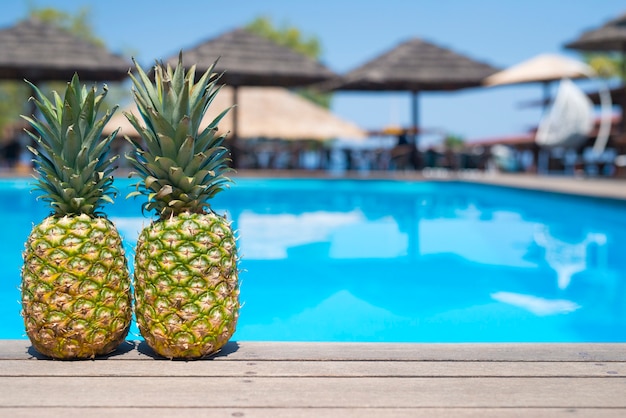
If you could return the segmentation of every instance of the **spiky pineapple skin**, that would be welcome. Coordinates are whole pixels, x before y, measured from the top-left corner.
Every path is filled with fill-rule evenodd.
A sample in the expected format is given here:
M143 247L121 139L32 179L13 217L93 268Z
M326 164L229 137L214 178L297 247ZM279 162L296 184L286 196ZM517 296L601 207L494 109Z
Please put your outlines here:
M129 274L125 254L120 236L112 223L107 218L96 218L83 214L71 216L49 216L33 228L26 243L21 287L23 314L26 332L34 348L42 354L57 359L77 359L92 358L112 352L124 341L129 330L132 318L132 305Z
M239 313L239 290L236 240L227 218L214 214L194 214L184 213L164 220L155 221L141 232L136 247L134 276L135 312L139 330L150 347L160 356L172 359L198 359L217 352L225 345L235 332Z

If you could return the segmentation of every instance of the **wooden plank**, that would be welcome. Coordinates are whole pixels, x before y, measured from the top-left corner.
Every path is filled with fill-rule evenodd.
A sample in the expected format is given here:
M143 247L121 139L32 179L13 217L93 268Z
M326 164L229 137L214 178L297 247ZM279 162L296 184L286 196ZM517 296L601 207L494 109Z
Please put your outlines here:
M290 408L484 408L626 408L626 379L620 378L393 378L210 378L177 377L159 378L116 377L4 377L0 382L0 405L7 407L111 407L149 407L172 408L178 407L255 408L285 407Z
M626 361L626 343L574 343L542 344L532 343L516 344L512 343L418 344L360 343L338 343L230 342L214 360L229 360L248 361L255 360L351 360L386 361L554 361ZM0 340L0 359L24 359L35 358L39 355L32 349L28 340ZM125 343L119 351L108 357L109 360L153 360L153 354L146 343L130 342Z
M453 344L341 343L321 343L239 342L236 350L233 346L225 357L217 357L216 361L226 358L230 360L360 360L383 361L505 361L626 361L626 344L511 344L475 343Z
M109 357L92 361L63 362L38 360L28 341L17 341L0 341L0 414L0 416L109 416L122 412L137 417L196 415L209 416L310 417L413 417L418 416L506 417L524 415L539 417L569 416L573 413L603 417L626 416L626 379L625 344L421 344L279 343L233 342L213 361L155 361L146 347L128 342L124 350Z
M380 362L376 361L223 361L216 362L206 361L185 362L175 361L79 361L73 362L14 360L5 360L0 363L0 377L21 377L34 376L47 377L76 376L109 377L134 376L139 377L284 377L626 377L626 362L513 362L409 361Z
M524 416L536 418L565 418L575 416L592 416L596 418L621 418L626 416L626 409L597 409L555 408L534 408L530 409L518 408L353 408L349 409L341 408L190 408L183 407L167 408L56 408L4 408L0 407L0 415L15 418L29 417L46 418L55 418L59 417L70 418L109 418L115 416L131 416L135 418L175 418L195 416L200 416L206 418L241 417L268 418L337 418L447 418L452 416L462 418L510 418Z
M536 418L556 418L578 416L592 416L596 418L623 418L626 414L626 409L596 409L592 410L565 408L535 408L531 409L511 408L357 408L350 409L338 408L180 408L80 408L0 408L0 415L15 418L29 417L46 418L82 418L86 417L95 418L108 418L116 416L131 416L135 418L172 418L189 417L220 418L224 417L291 418L295 417L304 418L417 418L422 417L431 418L447 418L452 416L462 418L510 418L524 416Z

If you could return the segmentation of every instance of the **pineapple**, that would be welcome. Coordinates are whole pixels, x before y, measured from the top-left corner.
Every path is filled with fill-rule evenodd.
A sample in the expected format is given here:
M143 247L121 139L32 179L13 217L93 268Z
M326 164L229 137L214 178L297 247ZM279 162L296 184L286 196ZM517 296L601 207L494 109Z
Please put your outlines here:
M147 200L142 207L148 211L155 211L157 218L140 233L135 251L134 274L135 313L139 330L149 346L159 355L168 358L191 359L200 358L217 352L234 334L239 313L239 291L236 240L229 221L225 217L213 212L208 201L230 183L227 151L222 145L225 136L217 136L217 125L228 109L220 113L208 126L201 128L201 122L219 87L212 66L195 83L195 65L185 74L181 53L176 69L158 62L154 68L154 85L136 61L137 76L131 74L133 93L143 124L131 113L124 114L140 135L142 141L128 138L134 146L134 152L128 157L138 176L137 190L128 196L146 195Z
M36 132L28 132L40 147L30 149L36 158L37 181L34 186L42 193L40 198L50 205L52 213L33 229L26 242L21 289L23 313L26 332L34 348L43 355L58 359L90 358L112 352L123 342L128 332L132 317L130 277L121 239L115 227L99 210L104 203L111 202L114 194L112 173L115 157L107 157L111 142L118 131L105 138L101 138L102 130L117 108L109 109L99 120L98 113L107 91L97 94L95 86L88 91L76 74L68 85L63 99L54 91L54 101L49 100L37 87L29 83L38 97L32 99L41 114L40 118L23 116Z

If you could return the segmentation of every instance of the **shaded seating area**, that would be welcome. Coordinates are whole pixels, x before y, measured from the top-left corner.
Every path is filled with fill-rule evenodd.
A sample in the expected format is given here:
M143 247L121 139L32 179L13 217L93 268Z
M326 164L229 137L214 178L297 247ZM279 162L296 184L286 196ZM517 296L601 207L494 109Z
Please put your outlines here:
M549 149L542 149L535 139L536 130L514 136L468 141L464 152L468 154L481 155L487 160L493 160L492 148L498 146L507 147L511 152L511 156L515 161L515 172L558 174L615 177L622 177L626 176L625 160L621 165L618 156L626 154L626 136L620 132L620 119L617 115L612 118L611 131L605 150L599 155L594 154L593 151L600 123L596 121L595 126L584 141L574 148L556 147Z

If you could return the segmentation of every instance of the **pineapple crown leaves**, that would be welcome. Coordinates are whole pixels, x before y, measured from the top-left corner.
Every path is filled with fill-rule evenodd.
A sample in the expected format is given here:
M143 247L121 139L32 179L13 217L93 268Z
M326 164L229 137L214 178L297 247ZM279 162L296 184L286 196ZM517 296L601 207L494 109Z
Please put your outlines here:
M115 192L112 173L116 167L112 165L118 156L108 157L111 142L117 134L117 130L103 138L102 133L104 127L116 111L118 106L106 110L103 116L99 118L100 109L108 91L106 85L99 95L95 86L88 90L80 81L78 75L74 74L66 89L64 99L54 90L52 100L48 99L38 87L26 80L37 97L30 97L42 116L22 116L35 131L25 130L35 141L38 146L28 148L34 155L37 174L35 188L42 192L39 198L49 203L55 215L60 216L86 214L92 216L101 216L98 210L106 202L112 203Z
M217 83L220 76L213 72L216 62L195 82L195 64L186 72L183 66L181 52L176 68L157 62L154 68L154 83L133 58L137 74L129 73L133 84L133 96L143 123L132 113L124 112L126 117L140 135L140 139L128 138L135 150L127 156L140 180L136 185L136 190L127 197L142 195L148 196L142 208L148 211L155 210L162 219L182 213L203 213L210 208L209 200L225 188L232 181L225 175L230 172L228 150L222 145L226 135L217 135L218 124L231 108L225 109L203 128L201 123L209 107L221 88Z

